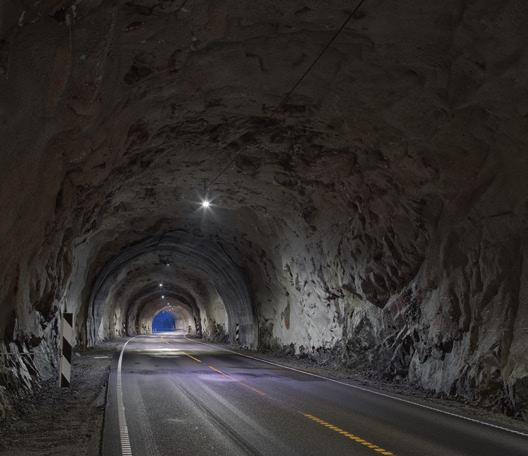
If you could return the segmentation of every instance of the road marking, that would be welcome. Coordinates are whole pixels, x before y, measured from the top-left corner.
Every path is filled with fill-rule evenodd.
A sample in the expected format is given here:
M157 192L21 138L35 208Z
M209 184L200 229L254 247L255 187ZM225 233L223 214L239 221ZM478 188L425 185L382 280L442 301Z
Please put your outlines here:
M345 436L382 454L386 456L394 456L394 453L388 451L380 447L362 439L352 434L345 431L338 427L331 424L312 415L301 412L299 413L308 418L328 428ZM267 394L245 383L240 381L226 373L214 367L215 366L207 365L210 369L226 378L234 380L253 391L262 396L267 396Z
M223 376L227 377L227 375L218 369L210 365L208 365L209 368Z
M186 356L195 361L198 363L202 363L203 362L199 359L187 353L182 351L181 353L182 353Z
M267 394L260 390L235 378L228 374L214 367L215 366L208 365L209 368L219 374L231 380L233 380L238 383L245 387L262 396L267 396Z
M127 345L136 337L133 337L126 342L123 346L119 357L117 369L117 382L116 386L117 396L118 424L120 433L121 451L123 456L132 456L133 454L131 448L129 437L128 428L126 420L124 403L123 399L122 378L122 365L124 352Z
M332 424L310 414L298 412L307 418L312 420L321 425L336 432L345 437L371 449L385 456L395 456L395 454L379 446L367 441ZM242 385L263 396L267 396L267 394L245 383L240 381L228 374L210 365L207 366L215 372L225 377L236 381Z
M305 371L270 361L236 352L220 346L213 345L203 342L191 339L184 336L188 341L210 346L216 349L220 349L237 355L243 357L279 367L331 382L347 387L365 392L382 397L387 398L442 414L478 424L488 427L528 438L528 433L523 432L490 423L476 419L461 415L409 400L356 385L351 384L317 374Z
M349 439L370 449L376 452L385 456L394 456L394 453L365 440L358 436L344 430L332 424L313 415L301 412L305 417L313 421L318 424L338 433L344 437Z

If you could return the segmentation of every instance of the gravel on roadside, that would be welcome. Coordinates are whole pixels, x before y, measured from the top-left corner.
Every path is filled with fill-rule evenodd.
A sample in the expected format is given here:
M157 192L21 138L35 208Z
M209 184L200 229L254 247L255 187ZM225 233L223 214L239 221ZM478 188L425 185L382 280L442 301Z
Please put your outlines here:
M39 389L15 403L14 408L0 425L0 456L63 456L67 455L84 456L98 456L105 410L108 375L113 356L122 341L113 341L83 352L75 354L72 367L72 388L58 388L56 379L44 382Z

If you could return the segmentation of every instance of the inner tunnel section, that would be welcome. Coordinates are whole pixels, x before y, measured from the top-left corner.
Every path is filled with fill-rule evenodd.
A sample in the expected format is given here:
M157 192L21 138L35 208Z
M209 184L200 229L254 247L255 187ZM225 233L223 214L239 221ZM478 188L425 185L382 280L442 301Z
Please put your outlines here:
M171 313L175 318L175 328L197 336L234 342L238 328L238 343L254 349L258 340L255 314L248 285L243 272L234 259L216 242L181 233L172 233L156 239L148 239L123 250L99 271L91 294L86 317L86 342L89 347L107 338L128 336L155 332L154 318L161 312Z
M178 324L182 325L181 324L179 318L177 321L175 313L167 309L163 309L156 314L152 320L152 333L168 332L172 332L177 330Z

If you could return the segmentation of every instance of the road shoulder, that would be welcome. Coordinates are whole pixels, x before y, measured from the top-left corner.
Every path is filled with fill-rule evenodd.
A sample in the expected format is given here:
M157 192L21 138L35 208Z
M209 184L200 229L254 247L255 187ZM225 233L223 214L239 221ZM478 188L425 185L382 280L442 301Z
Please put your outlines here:
M106 393L111 362L114 354L121 344L121 341L114 341L83 352L78 352L73 356L72 388L58 388L56 379L44 382L40 388L32 394L17 400L17 408L0 425L0 455L14 455L21 456L39 454L62 456L66 454L74 454L80 456L96 456L99 452L106 400Z

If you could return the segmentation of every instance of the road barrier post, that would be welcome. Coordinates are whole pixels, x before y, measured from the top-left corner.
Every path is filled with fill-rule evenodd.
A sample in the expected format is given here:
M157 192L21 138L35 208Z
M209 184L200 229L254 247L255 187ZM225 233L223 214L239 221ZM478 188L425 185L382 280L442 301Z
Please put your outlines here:
M73 313L63 313L62 317L61 330L62 337L60 369L60 387L70 387L71 383L71 370L74 340L73 319Z

